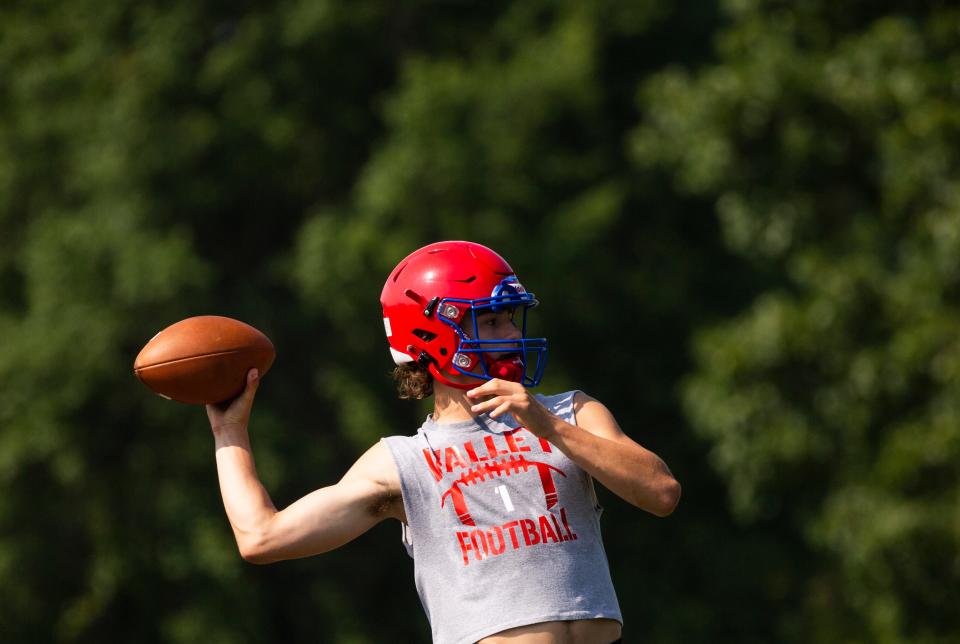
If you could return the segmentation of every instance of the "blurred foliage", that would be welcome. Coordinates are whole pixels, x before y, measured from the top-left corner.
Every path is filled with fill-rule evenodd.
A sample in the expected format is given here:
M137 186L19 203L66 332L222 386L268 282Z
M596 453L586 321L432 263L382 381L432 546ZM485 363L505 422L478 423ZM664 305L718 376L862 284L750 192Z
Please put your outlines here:
M957 309L960 233L958 202L960 13L945 3L784 2L739 0L674 7L652 2L407 2L141 3L49 0L0 6L0 447L0 640L14 642L425 641L429 636L396 525L382 525L333 554L260 568L241 562L219 501L210 436L202 410L156 399L130 376L136 351L158 330L186 316L215 312L249 321L274 339L279 358L260 391L251 430L260 473L278 506L337 479L358 454L383 435L413 432L427 408L395 400L377 298L385 275L409 250L442 238L469 238L500 250L542 302L531 322L552 344L544 391L581 387L609 404L629 434L665 457L685 487L680 509L668 520L653 519L605 493L604 536L629 638L660 642L947 642L959 637L960 540Z
M728 7L734 23L718 35L718 61L694 72L677 68L661 72L645 84L640 98L647 119L635 132L632 151L640 163L669 168L678 191L713 200L728 245L761 270L776 271L779 279L730 320L696 334L697 371L686 380L683 399L696 429L712 443L711 461L729 483L732 508L741 519L775 518L792 526L819 555L803 580L800 607L807 639L889 642L947 642L958 638L958 619L945 607L960 605L960 487L960 379L960 307L960 84L958 80L960 11L935 2L892 14L872 4L849 3L841 21L836 3L808 3L793 9L774 2L735 2Z

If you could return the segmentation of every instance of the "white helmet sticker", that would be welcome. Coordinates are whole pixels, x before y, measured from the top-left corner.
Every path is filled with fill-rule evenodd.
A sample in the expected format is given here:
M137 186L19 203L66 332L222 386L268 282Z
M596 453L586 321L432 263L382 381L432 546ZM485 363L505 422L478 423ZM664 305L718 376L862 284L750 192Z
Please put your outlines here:
M391 324L389 318L384 317L383 320L386 335L388 338L392 336L392 331Z

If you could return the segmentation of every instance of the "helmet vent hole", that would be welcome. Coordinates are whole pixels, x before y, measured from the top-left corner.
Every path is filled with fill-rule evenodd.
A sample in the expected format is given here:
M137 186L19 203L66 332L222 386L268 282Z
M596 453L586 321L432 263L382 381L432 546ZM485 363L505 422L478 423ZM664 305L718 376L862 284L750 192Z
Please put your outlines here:
M426 301L422 296L411 289L407 289L403 292L405 296L421 305L426 304Z
M438 336L434 333L423 329L414 329L412 332L413 334L422 340L429 343Z
M476 278L476 275L473 275L465 279L453 280L459 283L469 283L473 282Z

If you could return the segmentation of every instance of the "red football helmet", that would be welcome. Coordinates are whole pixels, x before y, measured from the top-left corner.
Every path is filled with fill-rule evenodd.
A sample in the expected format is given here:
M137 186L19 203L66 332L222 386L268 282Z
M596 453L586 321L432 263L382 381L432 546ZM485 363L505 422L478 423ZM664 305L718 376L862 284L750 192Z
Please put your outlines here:
M398 364L416 362L428 369L433 377L447 385L469 390L475 385L452 382L447 376L461 374L484 380L499 378L520 382L529 388L539 384L546 362L546 338L526 338L526 313L539 303L532 293L526 292L505 260L489 248L472 242L448 241L431 244L413 252L398 264L388 278L381 294L385 330L393 359ZM522 316L521 339L479 340L477 314L486 311L498 312L505 309L513 309ZM463 326L473 330L471 336L464 332ZM527 368L535 357L533 369ZM500 356L493 361L492 354Z

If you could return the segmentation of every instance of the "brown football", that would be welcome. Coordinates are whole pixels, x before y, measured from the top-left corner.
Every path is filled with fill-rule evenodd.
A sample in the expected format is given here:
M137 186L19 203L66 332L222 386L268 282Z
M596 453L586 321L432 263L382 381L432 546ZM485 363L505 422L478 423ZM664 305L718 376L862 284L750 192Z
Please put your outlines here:
M274 345L262 332L247 324L234 319L218 316L197 316L180 321L160 331L141 350L134 363L134 374L153 391L167 398L190 404L216 403L232 399L244 390L247 371L256 366L261 377L270 369L275 357Z

